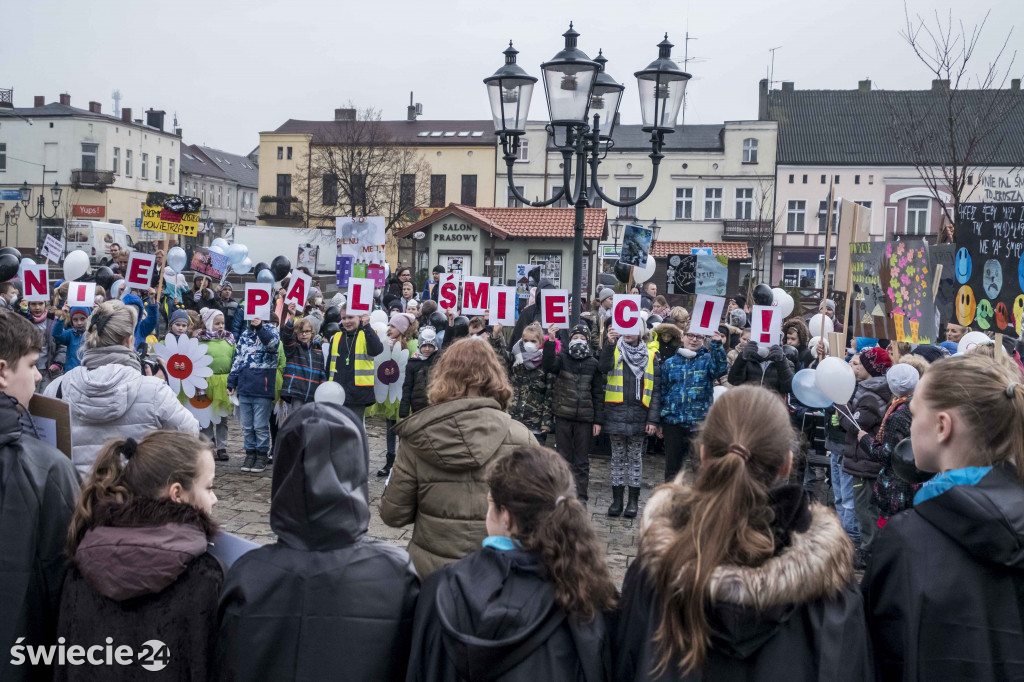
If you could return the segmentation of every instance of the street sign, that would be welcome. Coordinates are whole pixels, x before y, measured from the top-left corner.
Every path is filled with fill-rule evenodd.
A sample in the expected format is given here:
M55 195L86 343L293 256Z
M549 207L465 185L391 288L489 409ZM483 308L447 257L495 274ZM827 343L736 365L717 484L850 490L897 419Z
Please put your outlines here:
M5 201L20 201L20 189L0 189L0 200Z
M708 247L691 247L691 255L713 255L712 248Z
M135 219L135 228L140 229L141 229L143 220L141 217Z

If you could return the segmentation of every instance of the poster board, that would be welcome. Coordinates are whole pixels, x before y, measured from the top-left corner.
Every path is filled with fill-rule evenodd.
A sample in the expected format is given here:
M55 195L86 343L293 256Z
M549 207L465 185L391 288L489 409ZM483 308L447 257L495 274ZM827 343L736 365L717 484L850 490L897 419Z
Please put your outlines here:
M894 339L895 331L891 318L891 312L882 271L884 253L886 246L886 242L852 242L849 246L850 253L847 258L852 276L852 286L849 316L849 322L855 336Z
M933 289L933 280L927 258L927 244L923 241L885 242L882 280L891 306L894 336L888 337L900 342L931 343L936 339L938 331L935 316ZM888 268L888 277L884 276L884 268Z
M954 304L955 319L959 324L981 330L1020 335L1024 316L1024 203L967 203L960 205L955 232L956 250L954 257L954 276L958 287Z
M155 255L147 254L134 250L131 254L129 260L126 273L126 284L129 289L146 289L150 288L155 267Z
M23 299L29 302L46 302L50 300L49 289L48 269L46 263L39 265L37 264L24 267L21 273L24 289Z
M159 192L148 192L143 207L142 230L157 231L178 235L196 237L202 201L198 198Z
M364 267L369 264L385 265L385 219L381 216L368 216L364 217L336 217L337 256L351 256L353 261L352 276L362 278L368 277Z
M70 405L63 401L34 394L30 400L28 408L41 440L48 443L62 452L70 459L72 455L72 447L70 417Z
M640 314L641 306L641 299L640 295L622 294L615 294L613 298L612 313L612 329L621 335L642 335L645 329L644 321Z
M728 258L724 256L717 256L709 254L696 254L695 258L694 283L694 293L699 295L718 296L725 296L728 277Z
M214 279L220 279L224 274L228 266L227 257L222 254L215 253L204 247L197 249L194 253L190 266L193 271L207 275Z
M265 321L269 321L271 317L271 302L273 285L269 283L246 282L243 302L244 320L259 319Z
M568 329L570 325L569 310L569 291L564 289L543 289L539 294L541 309L541 326L546 329L553 325L561 329Z
M689 332L709 336L717 332L719 327L726 301L725 297L720 297L704 295L698 295L695 302L690 320Z
M669 256L666 274L666 294L682 294L691 295L695 294L697 258L696 254L679 254Z
M619 262L633 266L645 267L650 251L653 232L650 228L637 224L630 224L625 226L622 245L620 252Z

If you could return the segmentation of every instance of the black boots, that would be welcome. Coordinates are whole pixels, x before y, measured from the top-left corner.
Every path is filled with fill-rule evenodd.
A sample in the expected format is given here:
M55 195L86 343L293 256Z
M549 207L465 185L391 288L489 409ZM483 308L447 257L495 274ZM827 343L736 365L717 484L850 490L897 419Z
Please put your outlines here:
M623 518L635 518L638 512L638 505L640 493L640 488L629 486L629 493L628 502L623 513Z
M215 461L224 462L230 459L226 452L226 449L221 448L216 451L215 456Z
M386 461L385 465L376 472L376 477L385 477L389 475L393 466L396 457L395 453L386 453Z
M256 453L255 461L250 469L250 473L262 473L267 469L268 461L268 453L260 451Z
M246 472L250 472L255 462L256 456L256 452L252 450L247 450L245 459L241 467L241 471Z
M624 486L613 486L613 501L606 514L611 517L616 517L622 515L623 511L623 504Z

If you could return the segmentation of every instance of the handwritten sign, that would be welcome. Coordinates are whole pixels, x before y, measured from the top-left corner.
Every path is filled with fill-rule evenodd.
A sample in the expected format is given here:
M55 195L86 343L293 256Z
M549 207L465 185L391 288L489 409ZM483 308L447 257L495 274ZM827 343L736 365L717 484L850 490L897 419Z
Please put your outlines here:
M715 296L724 296L726 292L726 286L728 274L728 260L725 256L720 257L708 254L695 254L696 261L694 273L695 277L694 286L694 293Z
M954 258L954 274L958 287L954 305L955 317L959 324L986 331L1021 334L1024 315L1024 203L967 203L960 205L955 234L957 249Z
M669 257L666 274L667 286L667 294L695 294L697 257L696 253L687 255L673 255Z
M892 308L889 302L886 290L888 277L888 266L884 258L886 242L851 242L849 264L851 272L853 289L849 320L853 327L855 336L874 338L895 338L895 332L891 317ZM886 282L883 285L883 271Z
M51 235L47 235L44 243L42 252L45 257L52 262L58 263L63 255L64 249L64 240L55 238Z
M157 231L178 235L195 237L197 233L201 201L194 197L186 197L157 192L148 192L143 208L142 230Z

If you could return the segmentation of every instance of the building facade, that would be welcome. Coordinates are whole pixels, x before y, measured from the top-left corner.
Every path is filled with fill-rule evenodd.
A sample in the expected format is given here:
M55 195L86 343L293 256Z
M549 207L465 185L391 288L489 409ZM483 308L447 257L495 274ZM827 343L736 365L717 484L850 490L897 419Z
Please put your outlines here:
M89 102L87 110L72 106L70 95L62 94L58 102L46 103L44 96L36 96L32 107L0 107L0 215L10 210L17 200L17 191L25 182L33 190L29 210L34 212L36 198L42 192L46 201L46 217L41 220L28 218L24 208L16 226L8 227L3 243L33 254L40 248L46 232L58 236L68 220L85 219L124 224L134 241L151 241L159 237L159 233L143 233L136 226L147 191L177 193L181 154L181 133L164 129L164 111L146 111L146 121L132 118L132 110L124 107L119 118L104 114L99 102ZM62 189L59 205L53 210L50 189L55 181Z
M209 210L210 216L206 225L200 226L201 243L208 243L217 237L231 238L234 226L256 224L256 202L258 195L258 167L249 158L208 147L196 145L185 145L182 152L181 169L181 194L201 198L203 207Z

